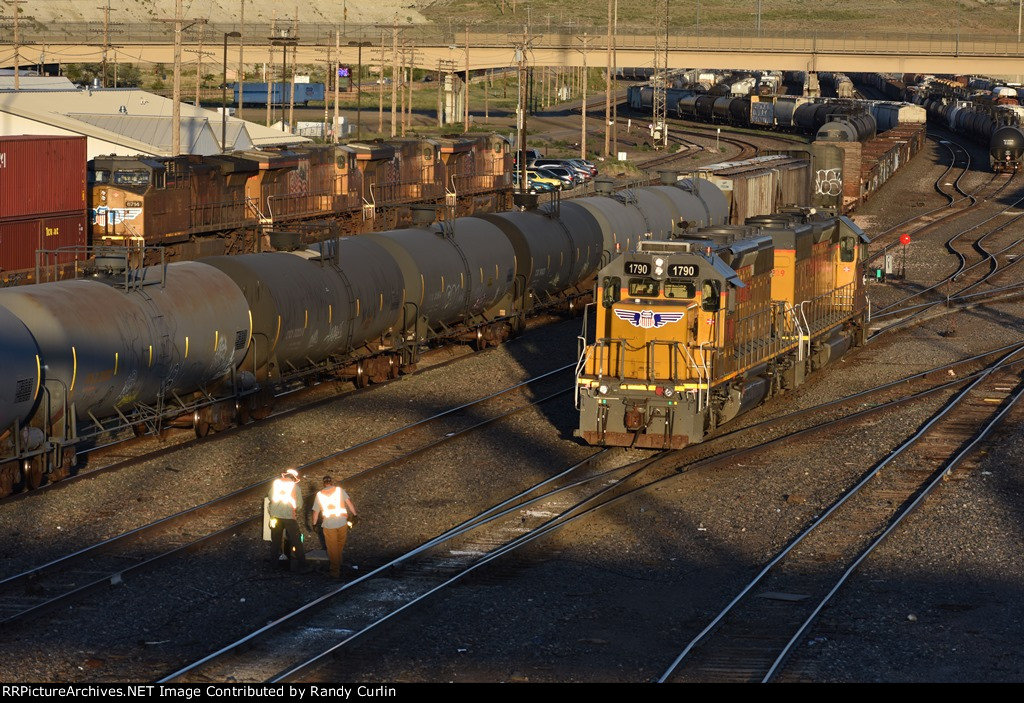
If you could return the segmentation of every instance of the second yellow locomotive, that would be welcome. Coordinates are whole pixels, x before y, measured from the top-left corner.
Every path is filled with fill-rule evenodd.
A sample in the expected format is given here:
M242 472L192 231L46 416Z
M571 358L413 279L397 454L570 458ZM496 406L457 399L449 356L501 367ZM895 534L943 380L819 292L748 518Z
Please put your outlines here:
M866 306L860 269L866 240L861 230L846 217L823 216L792 207L788 212L749 219L746 225L705 228L676 240L642 241L598 272L595 332L584 331L577 373L577 403L580 414L579 437L593 445L678 448L701 441L709 432L771 396L796 387L810 373L864 341Z

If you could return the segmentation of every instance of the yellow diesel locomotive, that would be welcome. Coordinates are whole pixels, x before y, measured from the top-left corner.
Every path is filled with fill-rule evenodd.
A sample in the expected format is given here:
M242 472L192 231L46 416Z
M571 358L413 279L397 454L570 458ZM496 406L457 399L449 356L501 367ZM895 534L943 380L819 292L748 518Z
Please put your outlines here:
M580 424L576 434L589 444L664 449L700 442L706 434L771 396L798 386L807 375L864 341L866 304L860 270L867 241L862 231L846 217L824 216L792 207L781 214L750 218L745 225L711 227L668 241L644 240L609 263L597 275L595 331L583 330L576 387Z

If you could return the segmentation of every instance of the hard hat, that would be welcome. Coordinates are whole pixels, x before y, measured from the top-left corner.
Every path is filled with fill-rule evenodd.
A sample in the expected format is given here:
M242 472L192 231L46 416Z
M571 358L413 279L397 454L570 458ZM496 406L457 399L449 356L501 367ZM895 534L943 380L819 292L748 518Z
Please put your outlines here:
M289 468L282 474L284 475L291 476L296 481L300 481L300 475L295 469Z

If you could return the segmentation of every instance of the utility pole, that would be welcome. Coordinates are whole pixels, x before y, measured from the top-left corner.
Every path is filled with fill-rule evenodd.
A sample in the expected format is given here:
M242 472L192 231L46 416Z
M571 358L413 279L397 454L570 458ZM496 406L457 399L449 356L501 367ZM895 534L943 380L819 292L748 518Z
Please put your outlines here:
M617 116L617 109L618 105L617 96L617 10L618 0L614 0L613 15L612 58L612 90L614 98L612 106L611 130L612 134L612 151L617 157L618 151L618 144L617 133L618 129Z
M104 14L103 46L102 59L102 87L107 88L106 80L109 43L109 18L110 6L108 0L105 7L96 8L103 10Z
M7 5L13 5L14 37L14 88L16 91L20 90L20 48L21 44L20 39L19 13L18 6L27 2L27 0L8 0Z
M392 88L391 111L391 138L397 137L397 101L398 97L397 92L397 83L398 77L397 73L398 63L398 16L395 12L392 42Z
M587 53L589 37L585 31L583 37L578 39L582 40L583 75L581 115L581 158L586 160L587 154L587 133L586 129L587 109L587 83L586 79L587 69Z
M379 78L377 83L379 103L379 117L378 134L383 135L383 90L385 51L385 32L382 28L381 33L380 60L379 65Z
M438 63L437 76L437 125L439 128L443 127L443 89L442 66L443 60L439 59Z
M611 156L610 131L611 120L612 118L611 111L611 107L612 97L611 92L612 54L613 0L608 0L607 35L606 50L607 54L606 59L607 70L606 91L605 122L604 153L609 159Z
M187 27L183 27L183 17L182 0L176 0L175 19L163 19L159 21L174 23L174 70L172 108L172 155L176 156L181 153L180 132L181 68L182 38L183 30L196 24L206 24L206 19L194 20Z
M238 70L236 78L236 83L238 89L236 115L240 120L242 117L244 78L245 74L244 70L243 53L243 41L241 38L238 43L239 49L239 55ZM244 12L246 0L240 0L240 26L239 31L242 36L245 37L244 20Z
M470 87L470 69L469 46L469 26L467 22L465 33L466 38L465 51L465 79L464 102L464 133L469 132L470 113L469 109Z
M329 101L327 97L328 93L331 89L332 71L334 74L334 79L335 107L337 103L338 80L336 64L332 62L332 56L331 49L328 45L325 72L325 89L324 102L323 125L323 137L327 139L327 130L329 118ZM338 33L335 32L336 38L335 51L337 52L339 45Z
M332 131L333 137L333 143L337 144L339 141L338 129L339 131L339 84L340 82L338 73L340 69L340 34L336 29L335 34L335 55L337 60L333 67L334 71L334 108L333 113L334 119L334 123ZM325 111L326 109L326 100L325 102Z
M413 75L416 53L414 41L410 41L409 45L408 74L408 100L407 102L408 110L406 123L410 130L412 126L413 98L413 90L414 84Z
M400 132L402 137L405 137L406 127L406 87L404 84L406 65L406 43L403 39L400 50L400 65L399 72L403 82L399 89L400 111Z
M514 58L517 65L518 85L517 108L517 148L518 154L519 188L520 192L527 192L526 137L527 66L526 55L532 48L532 43L540 38L539 36L530 37L528 29L525 25L521 39L510 37L515 48L515 54Z
M194 106L200 107L200 92L202 76L202 59L204 55L214 58L212 53L203 51L203 44L205 24L200 27L198 50L186 50L190 53L195 53L197 56L197 62L195 88Z
M295 134L294 109L295 87L295 76L297 61L297 52L298 34L297 30L298 6L296 3L292 27L292 64L290 80L289 119L288 117L290 133ZM287 47L285 47L285 52L287 55Z
M265 72L266 90L266 125L269 129L272 123L272 86L274 77L273 62L274 49L276 38L276 10L274 10L272 18L270 44L268 54L269 58L267 68Z

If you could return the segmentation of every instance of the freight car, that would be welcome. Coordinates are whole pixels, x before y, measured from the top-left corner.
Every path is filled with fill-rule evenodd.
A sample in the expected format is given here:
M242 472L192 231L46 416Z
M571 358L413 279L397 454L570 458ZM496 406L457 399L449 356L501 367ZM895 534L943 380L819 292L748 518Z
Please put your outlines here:
M302 105L306 105L310 102L321 102L325 100L325 84L316 82L312 83L304 83L276 82L269 85L269 93L267 83L241 83L241 95L244 106L266 106L269 99L272 106L286 106L293 102ZM231 104L238 104L239 98L239 83L228 84L232 88L234 96Z
M711 227L673 241L643 241L602 268L597 277L595 331L583 330L584 345L577 367L576 391L580 422L576 435L592 445L676 449L701 441L708 433L766 399L796 387L810 374L865 340L865 301L860 272L866 237L847 217L819 218L794 211L791 216L755 218L747 226Z
M692 94L679 99L676 105L676 114L681 119L727 124L740 127L763 128L808 135L835 141L863 141L872 137L878 129L874 101L820 100L800 97L759 95L738 97ZM887 125L892 125L891 106L883 109L887 118ZM913 118L906 114L908 120Z
M503 208L510 184L511 154L509 140L495 134L472 137L444 137L436 139L398 139L387 142L354 143L233 152L220 155L165 158L101 156L89 162L91 239L92 243L135 241L164 246L166 255L187 260L218 254L260 251L264 246L263 236L278 232L302 233L309 242L336 235L341 224L347 232L372 231L400 225L412 203L448 203L465 214L481 209Z
M83 258L87 238L86 213L86 138L63 136L0 136L0 286L35 281L37 262L50 267L56 277L73 270L75 262ZM44 261L37 261L36 251L44 248L54 253Z
M990 166L994 172L1015 172L1020 169L1024 160L1024 130L1018 124L1008 124L995 129L992 134L990 142Z
M1021 126L1024 121L1024 108L1018 105L971 102L951 97L945 89L935 89L933 82L919 96L931 122L940 127L965 136L988 147L990 169L995 172L1018 171L1024 164L1023 132Z
M127 246L99 250L89 278L0 290L0 442L0 494L59 478L74 470L78 451L113 433L159 433L172 422L190 424L198 435L269 413L276 388L326 374L362 385L414 369L424 348L457 339L482 348L507 338L536 308L575 305L592 292L589 282L598 267L646 236L662 240L702 226L722 225L728 212L725 198L709 181L683 181L533 207L527 197L521 210L463 218L406 229L335 239L285 252L243 254L145 267L143 252Z

